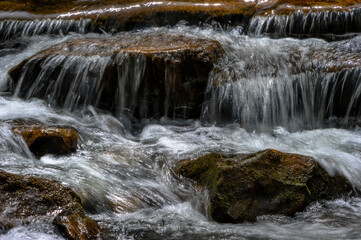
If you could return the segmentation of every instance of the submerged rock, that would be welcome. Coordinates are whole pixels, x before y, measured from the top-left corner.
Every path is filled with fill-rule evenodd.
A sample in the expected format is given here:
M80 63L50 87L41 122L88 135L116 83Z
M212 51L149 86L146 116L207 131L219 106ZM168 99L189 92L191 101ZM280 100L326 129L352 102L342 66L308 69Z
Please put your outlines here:
M13 128L14 133L23 136L23 137L31 152L33 152L35 156L40 157L47 154L63 155L72 153L76 151L78 136L78 134L76 130L72 128L56 127L32 126L18 126Z
M282 214L291 216L297 212L304 210L307 205L313 201L328 199L340 196L340 194L349 192L352 188L345 178L340 176L331 176L320 166L316 162L313 158L301 155L284 153L273 150L267 150L259 152L231 157L223 156L219 154L210 154L194 160L181 161L176 172L181 175L194 181L198 185L204 187L208 190L210 197L210 214L215 221L222 222L238 223L245 221L255 221L257 216L266 215Z
M142 33L125 33L119 37L96 38L80 39L58 44L43 51L24 61L9 72L11 78L10 88L17 96L27 99L34 97L45 99L52 105L74 110L84 110L90 105L118 114L125 111L131 111L133 115L139 118L159 117L164 116L179 118L199 117L209 74L213 68L214 64L224 52L220 44L216 41L186 37L181 35Z
M40 178L32 177L28 177L10 173L0 170L0 227L5 231L13 227L20 225L25 225L29 224L35 220L49 224L53 222L59 229L63 235L69 239L92 239L96 238L100 231L96 222L85 216L79 197L69 188L63 186L56 182Z

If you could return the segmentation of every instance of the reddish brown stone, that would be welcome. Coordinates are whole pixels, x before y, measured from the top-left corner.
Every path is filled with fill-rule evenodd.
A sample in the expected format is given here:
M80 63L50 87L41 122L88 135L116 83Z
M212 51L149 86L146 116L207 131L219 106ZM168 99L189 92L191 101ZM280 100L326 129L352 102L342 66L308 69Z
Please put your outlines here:
M78 134L76 130L72 128L54 127L30 126L24 126L20 127L14 127L13 130L16 134L23 136L24 139L30 150L38 157L40 157L46 154L51 154L62 155L71 153L76 151L78 136Z

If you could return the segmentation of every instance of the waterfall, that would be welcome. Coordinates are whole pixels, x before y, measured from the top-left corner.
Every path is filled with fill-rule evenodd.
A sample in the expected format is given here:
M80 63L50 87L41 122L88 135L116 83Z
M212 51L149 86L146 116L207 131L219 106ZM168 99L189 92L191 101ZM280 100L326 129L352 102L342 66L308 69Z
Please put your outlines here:
M33 156L22 137L16 136L11 129L11 128L10 124L4 123L0 123L0 154L4 154L8 152L13 152L14 154L18 154L25 157L32 159L34 157Z
M0 21L0 40L5 40L22 36L29 36L49 34L53 34L57 35L62 34L67 34L73 32L83 34L87 33L92 31L92 23L90 19L71 20L55 19L39 19L35 20L4 20Z
M77 56L55 55L40 59L35 58L25 64L13 96L28 99L34 97L45 99L50 105L60 107L70 111L78 110L85 111L89 105L109 110L115 113L120 113L121 110L128 109L132 109L136 104L138 91L145 67L145 58L143 54L130 56L126 53L121 52L112 56L102 56L96 55L88 57L86 56ZM115 75L118 79L114 80Z
M50 105L62 108L69 111L85 111L89 105L109 110L116 113L116 107L123 108L130 108L133 102L130 98L134 99L139 86L130 84L135 76L140 73L133 66L142 66L142 64L136 65L141 60L136 60L132 61L127 54L120 53L115 55L106 56L92 55L94 56L61 55L51 55L44 58L33 58L22 67L17 84L11 83L14 93L14 97L20 97L26 100L36 97L47 101ZM112 79L115 75L118 79L115 81ZM133 90L128 92L129 88Z
M361 7L356 7L348 11L312 11L306 12L302 10L298 10L286 15L283 14L266 16L256 16L252 18L249 27L249 34L255 36L260 36L264 35L278 38L290 36L303 37L312 36L314 37L325 34L343 34L348 33L361 32Z
M312 72L302 73L292 76L287 76L280 78L269 78L261 77L253 79L241 79L237 81L218 85L212 85L208 88L209 102L204 109L205 113L210 115L211 121L238 121L243 127L251 129L281 126L294 130L316 128L322 127L326 122L334 117L338 117L342 118L341 124L346 125L350 124L353 119L357 119L361 114L360 103L361 105L361 68L354 69L345 69L336 73L328 73Z

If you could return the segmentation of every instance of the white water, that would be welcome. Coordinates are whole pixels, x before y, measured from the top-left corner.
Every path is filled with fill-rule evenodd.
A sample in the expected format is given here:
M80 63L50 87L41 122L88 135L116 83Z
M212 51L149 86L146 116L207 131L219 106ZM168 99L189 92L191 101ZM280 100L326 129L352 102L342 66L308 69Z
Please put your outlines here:
M342 34L359 32L361 27L361 9L358 5L348 11L321 11L313 10L305 11L301 10L295 11L287 15L282 15L272 14L268 16L256 16L251 19L249 30L249 34L253 36L261 36L263 35L277 37L283 37L294 36L298 37L319 36L330 34Z
M67 33L74 32L84 34L88 32L92 31L92 25L91 20L87 19L73 20L51 19L40 19L38 20L4 20L0 21L0 39L5 40L13 38L26 36L45 35L53 34L58 35L69 34Z
M26 101L4 95L0 100L0 136L0 168L10 172L38 176L59 181L65 185L69 186L81 197L90 216L97 220L101 226L105 228L104 239L361 239L359 220L361 216L361 200L357 198L349 198L313 204L305 211L292 218L281 216L262 216L255 224L245 223L236 225L215 223L204 214L205 207L199 202L207 196L198 192L186 181L174 175L172 169L178 160L197 157L210 152L239 153L248 153L270 148L286 152L298 153L312 156L332 174L339 173L345 175L357 188L361 187L361 129L356 126L343 129L330 128L303 130L306 128L287 130L287 124L283 127L269 125L267 131L248 131L238 124L228 124L223 126L207 125L199 121L189 120L180 121L162 118L158 121L143 120L144 126L132 126L128 119L98 112L92 107L87 107L83 112L54 109L42 100L30 99ZM312 47L333 49L335 45L313 39L301 41L292 39L272 40L266 38L254 39L239 35L239 31L227 31L181 26L172 28L150 29L145 31L164 31L220 40L227 53L229 69L241 70L258 66L257 70L245 71L243 78L262 77L267 78L274 69L280 69L281 73L272 78L273 82L290 73L289 66L285 65L289 58L287 49L298 49L303 52ZM74 154L64 157L45 156L38 160L27 151L22 140L11 134L9 121L19 119L38 120L45 124L73 126L79 131L81 136L78 151ZM80 37L79 35L53 38L36 36L26 39L28 46L23 53L0 58L0 74L0 78L5 86L6 73L10 68L39 50L62 41ZM51 226L34 222L28 226L15 228L4 235L0 235L0 239L58 239ZM343 48L360 49L360 41L339 43Z

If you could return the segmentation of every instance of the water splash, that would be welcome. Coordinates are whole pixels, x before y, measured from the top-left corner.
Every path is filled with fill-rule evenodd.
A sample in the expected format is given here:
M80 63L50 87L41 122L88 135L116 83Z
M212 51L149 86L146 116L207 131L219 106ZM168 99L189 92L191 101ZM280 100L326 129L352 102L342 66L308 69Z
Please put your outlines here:
M0 123L0 152L4 153L11 152L31 159L34 158L33 154L31 153L24 140L20 136L16 136L12 130L10 125L5 123Z

